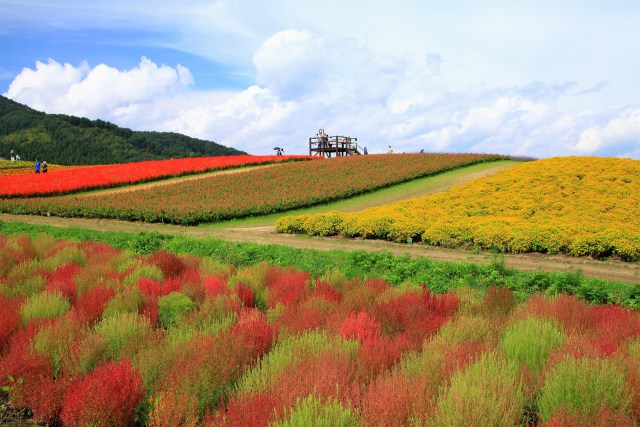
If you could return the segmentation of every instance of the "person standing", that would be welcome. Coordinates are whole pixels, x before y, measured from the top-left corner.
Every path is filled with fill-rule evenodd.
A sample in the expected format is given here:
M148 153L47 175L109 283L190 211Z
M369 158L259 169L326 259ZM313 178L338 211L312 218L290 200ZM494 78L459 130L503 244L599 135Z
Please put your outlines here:
M42 173L47 173L48 171L48 166L46 161L43 161L42 164Z
M389 146L388 150L388 154L393 154L393 150L391 146Z
M364 147L363 152L364 155L367 155L368 153L367 147Z
M35 173L38 174L40 173L41 164L39 160L37 158L35 161Z
M14 150L11 150L10 153L10 161L13 161L11 162L15 161L15 157Z

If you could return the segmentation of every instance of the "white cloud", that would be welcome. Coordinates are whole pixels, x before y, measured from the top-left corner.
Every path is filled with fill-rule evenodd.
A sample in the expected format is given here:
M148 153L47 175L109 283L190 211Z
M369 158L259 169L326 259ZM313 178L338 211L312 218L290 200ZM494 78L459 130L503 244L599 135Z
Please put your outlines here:
M36 109L104 119L135 129L172 131L211 140L256 154L271 153L274 146L284 146L287 153L306 153L307 139L321 127L333 134L356 136L372 153L385 151L390 144L396 152L439 151L464 152L469 151L538 156L585 154L640 157L640 105L601 110L579 106L587 94L571 82L549 83L538 81L504 87L477 84L461 87L451 84L451 76L462 72L461 65L434 51L414 59L381 53L363 42L348 38L328 39L304 30L287 29L269 35L253 54L257 84L240 91L197 91L190 71L186 67L159 65L144 57L134 69L119 70L102 63L92 68L86 62L76 67L51 60L37 63L35 69L24 69L13 81L6 95Z
M177 91L181 91L193 83L193 78L188 69L179 65L174 69L165 65L158 66L144 56L137 67L122 71L104 64L100 64L91 69L86 62L77 67L69 64L61 64L50 58L47 64L37 61L35 70L25 69L13 80L5 96L26 104L34 108L53 113L65 113L92 118L121 117L128 111L134 111L139 108L138 103L144 103L159 97L169 96Z
M614 150L622 155L639 158L640 156L640 108L620 112L608 121L601 125L590 127L581 132L578 143L575 148L580 153L596 155Z
M259 84L269 88L275 93L285 98L308 96L312 90L316 90L319 82L324 79L325 74L331 66L329 57L327 58L322 39L314 39L307 31L285 30L277 33L267 39L253 55L253 61L256 67L256 79Z

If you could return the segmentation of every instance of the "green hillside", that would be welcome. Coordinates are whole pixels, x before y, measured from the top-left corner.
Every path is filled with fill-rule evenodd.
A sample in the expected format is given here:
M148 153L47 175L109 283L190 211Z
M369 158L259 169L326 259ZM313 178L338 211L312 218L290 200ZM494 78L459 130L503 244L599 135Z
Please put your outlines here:
M208 141L198 139L175 133L161 132L141 132L119 127L114 124L100 120L93 120L67 115L42 113L4 97L0 97L0 157L8 158L11 150L15 150L23 160L43 159L50 163L67 165L123 163L127 162L173 158L246 154L244 152Z

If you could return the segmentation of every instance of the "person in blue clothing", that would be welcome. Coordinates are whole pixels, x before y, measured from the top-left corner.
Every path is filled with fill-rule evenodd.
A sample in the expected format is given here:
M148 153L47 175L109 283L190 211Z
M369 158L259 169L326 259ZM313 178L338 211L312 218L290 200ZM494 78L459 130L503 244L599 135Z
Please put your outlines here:
M40 161L37 158L35 161L35 173L38 174L40 173L40 169L41 165Z
M364 147L363 151L364 155L367 155L368 153L367 147Z

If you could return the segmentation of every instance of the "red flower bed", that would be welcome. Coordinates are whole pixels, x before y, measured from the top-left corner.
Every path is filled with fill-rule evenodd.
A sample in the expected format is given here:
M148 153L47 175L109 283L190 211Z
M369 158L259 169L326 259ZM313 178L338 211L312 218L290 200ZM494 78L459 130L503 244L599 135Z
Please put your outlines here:
M189 225L253 215L268 214L345 198L413 179L481 162L499 160L503 156L472 154L419 154L415 155L383 155L357 156L307 162L282 164L277 167L255 170L233 175L219 175L132 191L109 194L4 200L0 201L0 211L17 214L48 214L57 216L107 218L153 222L165 222Z
M306 159L306 156L259 156L241 155L234 156L206 157L151 161L121 164L74 167L69 169L57 170L50 170L47 174L23 173L7 176L0 176L0 197L22 197L26 196L60 194L89 189L110 187L137 183L162 178L249 165L255 165L294 159Z

